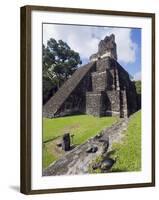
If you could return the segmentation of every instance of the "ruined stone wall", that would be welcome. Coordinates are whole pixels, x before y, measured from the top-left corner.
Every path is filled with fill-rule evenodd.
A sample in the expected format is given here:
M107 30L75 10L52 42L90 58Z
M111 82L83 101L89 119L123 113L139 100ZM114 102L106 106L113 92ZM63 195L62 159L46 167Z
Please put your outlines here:
M127 118L128 116L128 108L127 99L127 95L126 90L121 90L120 93L120 117L123 118Z
M61 107L55 115L56 117L69 115L74 114L81 114L86 112L86 93L87 91L91 91L92 89L91 73L96 69L94 68L92 68L92 70L86 74L82 81L81 82L74 90Z
M90 114L97 116L110 115L108 116L117 115L121 117L126 117L133 113L137 110L137 98L136 91L134 83L130 80L129 75L120 65L117 61L109 57L107 58L99 59L96 63L96 72L92 73L92 93L87 94L86 99L86 105L88 102L87 110L88 108L87 113ZM97 93L98 91L98 97L94 97ZM92 96L92 101L91 99Z
M127 97L128 111L128 115L130 115L137 111L138 110L137 103L137 96L135 88L132 84L129 88L130 89L126 91L127 93Z
M98 72L102 72L107 70L105 69L109 69L112 65L112 59L109 57L105 57L107 58L98 59L96 63L96 71Z
M98 48L98 52L100 56L101 54L101 56L106 53L110 53L110 57L116 60L117 60L117 53L115 39L115 35L113 34L109 35L111 36L106 36L103 41L102 39L99 43Z
M136 92L134 84L130 80L129 75L114 59L110 58L105 58L96 62L96 66L89 71L82 80L80 84L76 87L58 111L55 116L62 116L80 113L84 113L96 116L111 116L116 115L120 117L124 117L128 116L137 110L137 99ZM101 67L100 69L99 64Z
M97 72L100 76L100 72L102 75L102 73L106 73L106 78L105 76L106 84L104 90L117 90L121 89L119 87L119 80L118 69L116 64L117 62L113 59L109 57L103 59L99 59L97 62L97 66L96 67L97 71L96 74Z
M114 64L113 59L108 57L109 58L100 59L97 61L96 72L92 73L92 92L87 93L86 98L86 112L87 114L91 114L95 116L109 116L116 115L120 116L120 93L117 89L119 85L119 78L117 78L118 75L115 63Z
M113 116L115 115L120 116L120 91L112 90L113 91L108 91L106 92L107 96L107 97L109 100L109 106L107 110L106 111L106 115L109 116Z
M90 56L90 60L92 61L96 61L100 58L101 59L108 57L112 58L116 60L117 60L117 53L115 39L115 35L113 34L109 35L111 36L107 36L103 39L105 40L101 40L98 45L98 52Z
M117 64L119 76L120 89L122 90L126 90L127 102L128 116L133 113L137 111L137 95L136 91L135 84L130 80L129 75L117 62Z
M87 92L86 97L86 114L96 116L101 116L102 103L103 99L103 94L102 96L101 92Z
M107 76L106 72L107 71L98 73L96 72L92 73L92 87L93 91L102 91L106 90L107 84Z

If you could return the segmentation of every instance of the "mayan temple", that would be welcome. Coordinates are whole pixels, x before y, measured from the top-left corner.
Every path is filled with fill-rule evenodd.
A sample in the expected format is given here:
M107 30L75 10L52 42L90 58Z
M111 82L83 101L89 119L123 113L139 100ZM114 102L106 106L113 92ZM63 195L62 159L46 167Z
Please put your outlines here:
M83 66L78 68L74 73L61 87L48 101L43 107L43 117L51 118L56 117L77 114L86 114L96 116L112 116L116 115L120 117L127 117L133 113L137 110L137 98L136 89L134 83L130 80L128 72L117 62L117 47L115 41L115 37L112 33L112 35L106 37L99 42L98 48L98 52L90 57L90 62Z

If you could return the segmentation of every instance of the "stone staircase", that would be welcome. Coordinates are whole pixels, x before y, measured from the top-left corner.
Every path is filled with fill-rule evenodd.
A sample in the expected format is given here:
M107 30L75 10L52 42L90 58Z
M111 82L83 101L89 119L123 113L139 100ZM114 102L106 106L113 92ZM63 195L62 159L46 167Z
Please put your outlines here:
M85 76L91 69L95 64L95 62L92 62L78 68L74 73L59 89L55 94L54 96L50 98L50 99L43 107L43 117L47 117L51 118L55 116L56 113L67 99L71 93L72 93L82 80Z

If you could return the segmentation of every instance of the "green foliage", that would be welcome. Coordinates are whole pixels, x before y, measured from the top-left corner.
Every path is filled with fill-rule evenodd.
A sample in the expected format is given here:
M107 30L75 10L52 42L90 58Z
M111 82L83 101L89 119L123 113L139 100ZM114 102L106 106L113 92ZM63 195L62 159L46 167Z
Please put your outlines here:
M43 95L44 97L48 95L48 91L49 91L51 87L49 86L51 85L57 90L63 83L65 81L72 75L77 68L79 64L83 63L81 62L79 54L70 48L67 43L63 42L62 40L56 41L55 39L51 38L47 41L47 46L43 45Z
M135 81L135 83L137 94L141 94L141 81L139 80L137 81Z
M45 51L46 53L43 60L44 66L44 67L47 66L52 67L51 70L52 74L54 75L60 79L65 80L77 69L78 64L81 64L80 58L78 53L72 50L71 49L68 45L68 44L59 39L58 43L55 39L51 38L47 43L47 46Z
M43 145L45 142L45 148L43 148L43 155L45 155L43 158L43 166L46 167L51 163L58 158L56 154L54 154L53 149L49 150L48 148L47 150L47 141L52 141L59 136L62 136L65 132L69 132L70 134L74 134L73 141L73 145L78 145L83 143L89 139L89 138L94 136L104 128L106 127L110 127L113 123L117 122L118 118L114 117L104 117L100 118L87 115L75 115L77 116L72 116L56 118L51 119L45 118L43 120Z
M117 158L117 160L112 169L113 172L132 171L137 171L141 170L141 111L139 111L132 116L131 117L128 125L128 129L122 134L124 134L124 138L122 142L118 144L113 144L114 153L112 156L112 158Z
M45 103L45 101L49 98L47 97L53 96L51 95L57 91L56 83L55 80L52 80L48 77L43 77L43 103Z
M48 166L50 163L51 165L51 161L52 163L55 159L56 161L56 156L52 154L49 150L50 149L46 149L48 148L44 145L43 146L43 166L44 168Z

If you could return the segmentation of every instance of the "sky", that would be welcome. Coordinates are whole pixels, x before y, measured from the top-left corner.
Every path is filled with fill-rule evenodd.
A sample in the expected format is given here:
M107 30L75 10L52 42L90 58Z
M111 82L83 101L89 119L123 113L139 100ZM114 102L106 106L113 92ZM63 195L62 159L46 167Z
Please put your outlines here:
M117 45L117 51L118 61L121 65L130 75L134 77L135 80L141 80L141 29L137 28L132 28L110 27L88 26L76 25L43 24L43 41L44 45L47 45L47 41L51 38L58 40L62 40L68 44L70 48L79 53L83 64L89 63L89 58L92 54L96 53L98 48L98 44L100 40L104 39L106 35L108 36L113 33L115 36L115 41Z

